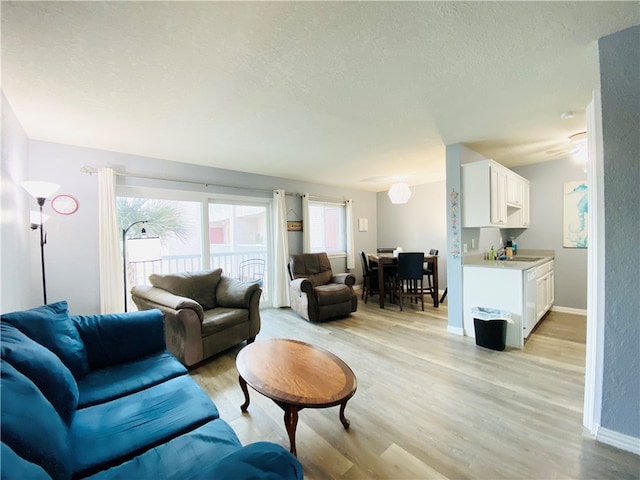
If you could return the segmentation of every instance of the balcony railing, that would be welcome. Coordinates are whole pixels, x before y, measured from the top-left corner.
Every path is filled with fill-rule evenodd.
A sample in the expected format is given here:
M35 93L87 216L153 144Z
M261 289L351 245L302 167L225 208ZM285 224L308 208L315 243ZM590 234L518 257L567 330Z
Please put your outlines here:
M202 256L194 254L178 255L163 256L161 260L152 262L129 263L129 282L133 285L141 285L150 284L148 278L151 273L163 274L200 271L204 269L202 265ZM266 269L268 269L267 252L263 250L251 250L239 252L216 252L210 254L210 270L221 268L225 276L236 278L240 277L239 267L240 263L247 260L258 259L264 261L266 267L262 287L263 293L260 301L264 302L268 300L269 289Z

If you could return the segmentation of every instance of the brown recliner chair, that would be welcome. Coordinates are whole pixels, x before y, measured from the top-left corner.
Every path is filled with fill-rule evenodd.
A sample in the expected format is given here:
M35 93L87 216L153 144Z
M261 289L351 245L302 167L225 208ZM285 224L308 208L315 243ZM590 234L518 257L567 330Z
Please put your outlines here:
M307 320L317 322L348 315L357 310L357 296L353 289L356 279L352 274L348 273L334 275L327 254L322 253L291 255L288 267L290 279L290 295L291 307L294 311Z
M139 310L158 308L164 313L165 335L168 350L176 356L186 367L191 367L218 353L244 341L253 342L261 327L259 304L262 291L257 283L247 283L222 275L222 269L212 271L188 272L163 275L152 274L149 278L151 286L144 285L132 287L132 298Z

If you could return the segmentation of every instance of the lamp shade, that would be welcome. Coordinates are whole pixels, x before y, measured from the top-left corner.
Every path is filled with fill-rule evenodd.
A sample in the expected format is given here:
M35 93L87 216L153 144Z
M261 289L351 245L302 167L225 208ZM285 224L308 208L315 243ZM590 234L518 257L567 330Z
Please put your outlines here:
M402 204L407 203L410 198L412 194L410 187L405 183L394 183L390 188L388 192L388 196L393 204Z
M37 199L40 198L48 198L60 188L60 185L53 183L49 182L35 181L25 181L21 182L21 186L32 196Z
M160 237L142 237L138 238L127 239L127 259L130 263L141 262L147 262L161 260L162 256Z

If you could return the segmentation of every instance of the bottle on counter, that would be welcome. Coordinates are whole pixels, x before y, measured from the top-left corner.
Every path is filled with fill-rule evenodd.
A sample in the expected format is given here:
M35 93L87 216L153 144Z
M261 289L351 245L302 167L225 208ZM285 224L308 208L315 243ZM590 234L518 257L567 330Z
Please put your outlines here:
M493 246L492 244L490 251L490 260L495 260L495 251Z

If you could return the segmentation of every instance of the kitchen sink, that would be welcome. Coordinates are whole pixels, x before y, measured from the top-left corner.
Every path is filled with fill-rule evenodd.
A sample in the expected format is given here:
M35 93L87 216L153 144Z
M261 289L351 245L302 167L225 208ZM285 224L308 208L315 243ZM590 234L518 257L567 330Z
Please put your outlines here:
M541 259L541 257L532 257L520 256L516 256L512 258L504 261L521 262L535 262Z

